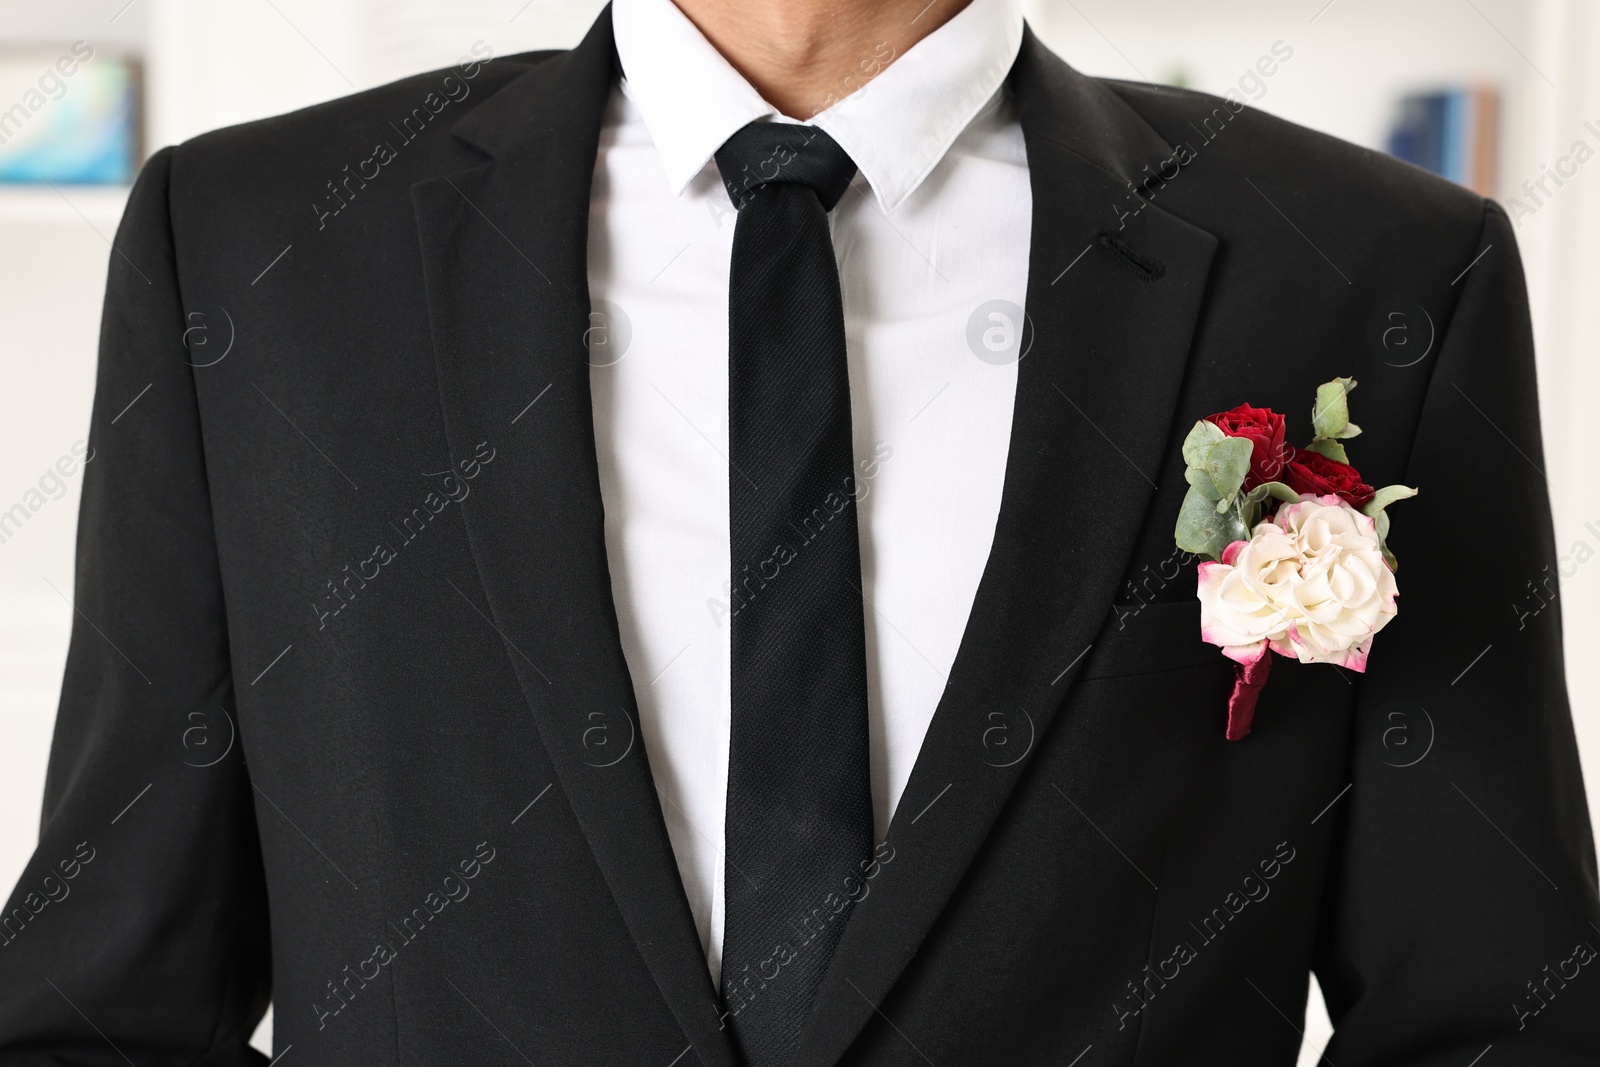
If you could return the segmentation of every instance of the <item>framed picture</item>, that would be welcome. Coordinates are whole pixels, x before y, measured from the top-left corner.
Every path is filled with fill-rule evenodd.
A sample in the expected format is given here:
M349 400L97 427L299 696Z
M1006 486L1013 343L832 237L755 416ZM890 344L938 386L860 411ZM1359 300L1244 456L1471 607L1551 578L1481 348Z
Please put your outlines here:
M142 72L138 62L128 57L99 51L83 40L57 49L33 47L0 51L0 183L130 184L142 160Z

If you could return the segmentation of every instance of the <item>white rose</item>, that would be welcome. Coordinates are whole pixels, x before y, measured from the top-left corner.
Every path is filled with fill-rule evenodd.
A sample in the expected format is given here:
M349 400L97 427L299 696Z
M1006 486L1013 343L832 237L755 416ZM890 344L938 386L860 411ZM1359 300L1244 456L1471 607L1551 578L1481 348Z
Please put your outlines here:
M1221 562L1201 563L1199 581L1202 639L1220 646L1225 655L1243 664L1254 663L1270 649L1303 662L1328 662L1363 672L1373 636L1396 615L1397 584L1382 556L1374 521L1332 496L1303 496L1299 502L1282 505L1273 519L1256 525L1250 540L1229 544Z

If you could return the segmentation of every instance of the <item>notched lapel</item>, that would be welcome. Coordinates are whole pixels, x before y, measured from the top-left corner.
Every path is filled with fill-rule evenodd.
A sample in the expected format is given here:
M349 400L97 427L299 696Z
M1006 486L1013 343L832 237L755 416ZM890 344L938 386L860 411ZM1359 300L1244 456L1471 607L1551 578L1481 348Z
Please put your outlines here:
M1216 241L1212 236L1151 205L1137 212L1130 182L1173 150L1106 87L1077 73L1039 44L1029 31L1012 76L1029 159L1034 212L1026 304L1036 341L1020 366L1012 434L995 539L952 672L887 835L894 852L855 909L801 1038L796 1067L832 1067L882 1003L952 896L1061 704L1101 626L1137 539L1166 449Z
M634 694L619 639L606 555L584 336L590 322L586 256L589 198L602 115L616 73L609 9L576 49L533 66L461 121L453 132L491 157L479 166L419 183L412 188L445 421L453 461L469 460L480 447L495 450L494 479L480 482L461 505L486 604L480 607L504 644L568 799L642 957L693 1049L707 1067L734 1067L733 1047L720 1027L717 998L677 870L638 726ZM478 589L457 592L477 604Z

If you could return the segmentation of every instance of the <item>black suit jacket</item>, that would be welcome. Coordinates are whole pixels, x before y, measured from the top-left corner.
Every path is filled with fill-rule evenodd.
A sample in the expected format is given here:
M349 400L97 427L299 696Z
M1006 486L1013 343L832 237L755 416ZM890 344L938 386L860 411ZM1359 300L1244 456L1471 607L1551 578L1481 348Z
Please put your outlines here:
M1339 1030L1328 1056L1338 1066L1452 1064L1592 1065L1600 1055L1595 864L1564 688L1558 615L1527 595L1557 562L1543 479L1528 315L1513 234L1500 208L1412 168L1201 94L1082 77L1028 36L1012 78L1029 156L1034 209L1027 303L1031 326L994 544L953 670L863 899L841 905L849 923L800 1044L796 1064L1291 1065L1313 967ZM245 1044L270 995L286 1064L735 1064L665 831L618 636L605 555L585 356L587 211L601 110L615 77L608 13L577 49L466 64L157 152L135 188L112 258L78 552L77 610L38 849L9 904L0 956L0 1064L237 1065L262 1061ZM1230 666L1199 638L1193 571L1170 547L1184 482L1178 443L1196 418L1247 400L1290 413L1303 434L1316 384L1356 375L1357 460L1370 481L1423 487L1395 512L1404 611L1378 643L1366 676L1279 661L1246 741L1222 739Z

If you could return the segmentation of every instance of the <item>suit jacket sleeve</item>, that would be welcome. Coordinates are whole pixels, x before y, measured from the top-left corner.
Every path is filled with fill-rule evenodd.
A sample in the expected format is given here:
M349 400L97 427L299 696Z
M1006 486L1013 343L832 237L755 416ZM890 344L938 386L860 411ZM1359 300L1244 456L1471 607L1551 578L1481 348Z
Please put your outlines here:
M1483 1064L1556 1066L1600 1063L1600 933L1594 850L1565 687L1556 573L1560 570L1541 448L1531 329L1516 239L1503 211L1487 203L1475 263L1457 283L1462 291L1433 362L1410 370L1431 375L1405 477L1422 495L1394 506L1391 545L1399 555L1400 616L1376 641L1369 671L1360 682L1349 791L1336 809L1340 821L1318 944L1317 972L1337 1031L1326 1056L1339 1066L1467 1064L1493 1044Z
M151 158L131 195L111 256L77 546L76 613L48 773L39 846L7 904L0 950L0 1064L264 1064L247 1042L266 1005L269 986L265 892L249 782L236 732L226 626L193 375L184 343L185 317L177 282L168 197L172 150Z

